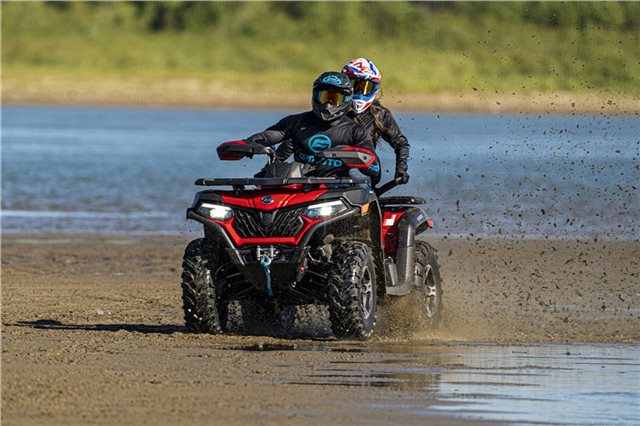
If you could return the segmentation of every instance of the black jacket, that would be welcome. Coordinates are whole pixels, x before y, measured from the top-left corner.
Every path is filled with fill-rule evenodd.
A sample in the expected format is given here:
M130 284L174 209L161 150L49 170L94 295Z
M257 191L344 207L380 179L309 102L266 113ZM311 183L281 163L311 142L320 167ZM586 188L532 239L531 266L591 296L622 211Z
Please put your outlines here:
M366 149L375 155L374 145L369 134L362 126L345 116L336 122L329 124L321 122L311 110L300 114L291 115L284 118L264 131L253 135L245 140L269 146L282 143L278 149L278 159L285 159L293 153L295 161L309 164L315 167L308 175L315 176L349 176L348 168L338 165L335 161L318 158L314 154L336 145L349 145ZM360 169L362 173L371 177L374 184L379 181L380 173L379 161L376 155L374 163L367 169Z
M360 124L368 130L375 147L377 147L380 138L384 139L394 150L396 155L396 170L401 170L406 171L409 154L409 143L407 139L401 131L397 123L388 109L381 105L378 101L374 101L369 108L359 114L355 114L352 110L348 115L356 122Z

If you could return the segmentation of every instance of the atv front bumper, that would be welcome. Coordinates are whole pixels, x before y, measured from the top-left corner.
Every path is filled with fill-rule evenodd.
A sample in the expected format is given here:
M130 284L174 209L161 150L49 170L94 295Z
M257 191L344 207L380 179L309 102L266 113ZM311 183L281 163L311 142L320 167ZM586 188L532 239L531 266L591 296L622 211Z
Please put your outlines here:
M298 246L278 245L255 245L236 247L224 228L219 224L204 217L189 208L187 212L187 218L195 220L201 223L213 234L219 237L225 245L224 250L236 268L249 283L258 290L266 291L268 282L276 293L280 290L291 289L302 280L308 271L307 266L308 254L312 246L311 241L323 236L326 225L354 214L356 209L347 212L337 217L326 220L311 228L302 239L302 243ZM261 254L266 252L270 254L273 250L274 255L270 257L270 262L268 266L269 272L265 271L265 267L261 262Z

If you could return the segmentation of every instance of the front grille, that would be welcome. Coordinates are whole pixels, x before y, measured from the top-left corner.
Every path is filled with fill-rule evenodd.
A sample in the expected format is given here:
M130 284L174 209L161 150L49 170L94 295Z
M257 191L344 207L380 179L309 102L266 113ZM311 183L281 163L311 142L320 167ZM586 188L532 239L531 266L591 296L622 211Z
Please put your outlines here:
M297 235L302 228L303 224L301 216L305 208L300 208L277 210L269 212L264 212L234 208L235 219L232 225L240 237L245 238L287 237L293 236Z

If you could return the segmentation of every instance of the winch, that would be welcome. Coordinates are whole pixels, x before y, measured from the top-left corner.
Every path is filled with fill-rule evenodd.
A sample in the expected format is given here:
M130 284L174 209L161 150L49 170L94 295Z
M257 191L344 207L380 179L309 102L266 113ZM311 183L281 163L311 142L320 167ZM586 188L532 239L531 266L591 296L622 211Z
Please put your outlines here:
M269 248L263 248L260 246L256 246L256 256L258 261L259 261L265 272L266 278L266 283L267 293L269 297L273 297L273 292L271 286L271 272L269 266L278 253L274 246L269 246Z

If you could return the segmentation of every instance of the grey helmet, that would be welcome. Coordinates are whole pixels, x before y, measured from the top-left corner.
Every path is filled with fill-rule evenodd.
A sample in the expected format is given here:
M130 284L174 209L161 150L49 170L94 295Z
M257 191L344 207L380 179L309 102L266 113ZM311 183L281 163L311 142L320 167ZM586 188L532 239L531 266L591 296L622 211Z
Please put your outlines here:
M353 92L352 84L348 76L342 73L334 71L323 72L314 82L313 87L312 103L313 111L320 120L326 123L331 123L336 121L343 117L350 109Z

